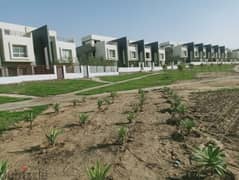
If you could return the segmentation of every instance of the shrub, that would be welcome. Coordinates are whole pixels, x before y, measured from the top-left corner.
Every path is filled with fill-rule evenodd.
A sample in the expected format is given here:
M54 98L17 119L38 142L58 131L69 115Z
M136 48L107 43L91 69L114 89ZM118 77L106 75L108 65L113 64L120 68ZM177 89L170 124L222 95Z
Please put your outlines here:
M124 143L126 139L127 133L127 129L125 127L121 127L118 131L118 140L120 144L124 144Z
M186 134L190 134L191 131L193 127L197 126L196 125L194 121L190 119L185 119L181 121L180 122L180 126L185 132L186 130Z
M162 66L163 70L167 70L167 65L165 64Z
M192 69L194 68L194 64L189 64L189 68Z
M187 109L185 105L180 103L177 107L176 105L176 109L175 109L177 113L181 114L185 114L187 111Z
M185 68L185 64L179 64L178 66L178 70L183 71Z
M222 176L227 172L226 167L225 156L224 152L220 148L215 146L215 145L210 144L202 148L198 148L194 150L193 155L193 159L197 164L201 171L206 174L210 173L210 175L214 175L215 173L220 176Z
M26 122L29 122L29 127L31 131L32 129L32 124L34 119L34 115L32 111L30 112L26 115Z
M129 112L127 116L127 121L128 119L129 123L132 123L132 121L135 117L135 114L133 112Z
M90 180L106 180L108 172L109 172L111 166L106 164L105 165L101 165L97 160L96 165L89 169L87 169L87 174Z
M87 121L89 116L87 116L89 115L85 113L81 113L79 116L80 124L85 124Z
M59 113L60 109L60 107L59 103L57 103L53 105L53 108L55 113Z
M0 180L5 180L6 178L6 177L8 170L8 165L7 161L0 161Z
M59 135L63 133L63 131L55 128L52 128L49 133L45 135L47 139L49 144L54 146L56 143L57 138Z
M103 104L103 100L102 99L98 99L97 102L98 109L100 110Z

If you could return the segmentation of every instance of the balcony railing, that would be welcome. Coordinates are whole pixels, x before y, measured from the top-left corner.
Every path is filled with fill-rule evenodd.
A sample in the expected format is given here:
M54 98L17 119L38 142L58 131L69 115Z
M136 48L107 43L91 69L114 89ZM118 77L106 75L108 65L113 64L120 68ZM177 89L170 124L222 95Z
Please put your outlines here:
M73 38L72 38L58 37L57 40L60 41L74 43L75 42Z
M15 36L24 37L31 37L31 33L27 33L18 31L8 30L4 30L5 35Z

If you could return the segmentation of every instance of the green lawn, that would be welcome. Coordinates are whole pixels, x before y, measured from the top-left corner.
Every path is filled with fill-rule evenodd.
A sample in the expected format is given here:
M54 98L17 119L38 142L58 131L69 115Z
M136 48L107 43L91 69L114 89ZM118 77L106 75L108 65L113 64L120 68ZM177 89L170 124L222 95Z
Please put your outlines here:
M14 124L20 121L26 120L25 119L27 114L31 111L33 112L34 116L35 117L41 113L43 111L47 109L48 105L42 105L44 106L39 106L33 107L29 110L15 112L5 111L0 111L0 133L4 132L5 131L9 130L10 127L13 127Z
M112 82L116 82L125 80L134 78L149 74L151 73L148 72L136 72L138 73L133 73L121 74L118 76L108 76L100 77L101 80Z
M204 72L228 72L232 71L233 65L209 65L205 66L205 64L203 67L199 66L195 67L192 69L186 69L182 71L176 70L169 70L165 71L160 74L158 74L143 78L138 80L134 80L129 82L121 83L105 87L92 90L80 93L77 95L90 95L97 94L114 91L119 91L130 90L134 89L151 87L158 86L167 85L177 82L175 81L186 80L190 80L195 78L197 74L197 73Z
M28 100L31 98L19 98L4 96L0 96L0 104L8 103L12 102L16 102L21 101Z
M61 94L67 93L92 87L99 85L101 85L104 83L101 83L89 80L57 80L55 81L48 81L30 82L8 85L0 85L0 93L8 93L23 94L28 95L45 97L45 96Z

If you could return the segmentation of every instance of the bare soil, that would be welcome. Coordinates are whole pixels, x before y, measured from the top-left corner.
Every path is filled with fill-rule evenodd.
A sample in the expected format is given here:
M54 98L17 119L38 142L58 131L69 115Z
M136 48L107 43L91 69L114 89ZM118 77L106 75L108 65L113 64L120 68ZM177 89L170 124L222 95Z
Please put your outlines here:
M132 105L139 102L138 93L119 94L112 105L103 105L103 110L97 110L97 98L87 98L86 101L75 107L70 103L61 104L60 113L56 114L51 108L36 118L33 124L33 129L29 131L28 123L24 122L19 123L16 128L1 135L0 138L1 143L0 148L0 159L9 160L11 172L14 169L19 170L24 165L28 167L28 171L32 171L43 168L47 169L48 179L53 180L87 180L86 169L93 166L97 160L103 163L107 163L112 165L109 175L110 178L116 180L158 180L170 178L179 178L184 175L192 166L190 160L192 148L213 139L218 140L225 149L230 170L235 174L239 172L238 159L239 135L238 118L239 104L238 91L233 92L194 94L190 95L190 101L187 103L190 111L190 115L196 118L199 129L206 135L196 136L187 136L183 142L174 141L170 136L176 131L176 127L165 123L172 116L164 110L170 107L167 101L167 97L159 90L146 92L146 101L144 105L143 112L139 112L132 124L128 124L126 112L132 110ZM63 129L64 133L59 136L58 142L55 147L49 147L44 134L52 127ZM122 145L117 144L118 130L122 126L128 127L128 134L126 143ZM89 114L89 121L84 125L79 125L79 113L83 112Z

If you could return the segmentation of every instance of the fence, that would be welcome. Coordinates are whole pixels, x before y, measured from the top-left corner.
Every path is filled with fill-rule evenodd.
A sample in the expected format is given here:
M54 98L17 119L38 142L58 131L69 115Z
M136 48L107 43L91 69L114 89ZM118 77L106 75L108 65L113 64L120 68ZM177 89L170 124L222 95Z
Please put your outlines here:
M115 75L119 75L119 73L117 67L118 66L88 66L88 77L107 76Z

